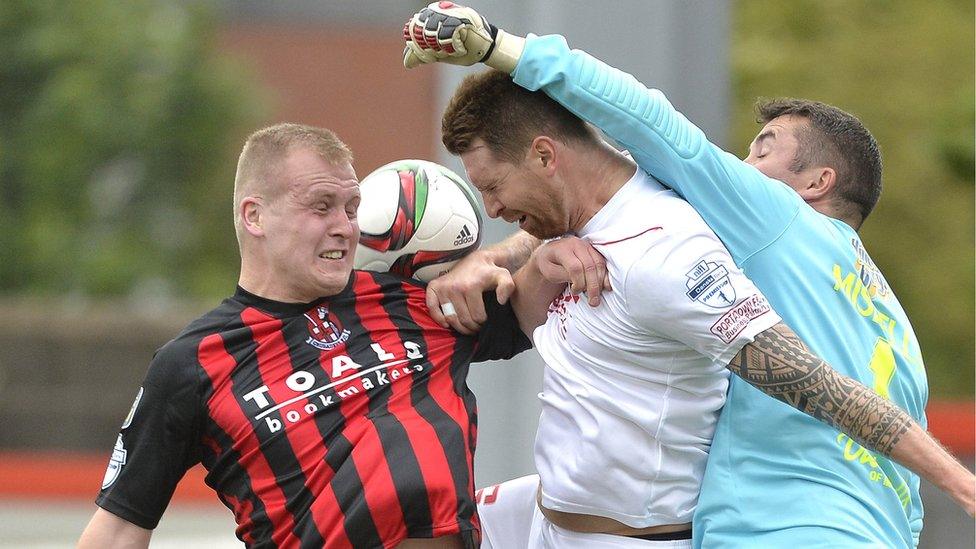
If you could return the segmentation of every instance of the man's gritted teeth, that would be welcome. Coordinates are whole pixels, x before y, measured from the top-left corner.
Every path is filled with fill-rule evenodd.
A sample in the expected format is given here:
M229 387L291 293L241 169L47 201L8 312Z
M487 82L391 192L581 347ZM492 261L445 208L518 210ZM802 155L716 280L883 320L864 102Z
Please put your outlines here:
M527 215L516 216L514 215L506 215L508 214L502 216L504 220L508 223L517 223L521 225L526 221Z
M318 256L321 258L331 260L340 260L344 258L346 254L346 250L332 250L323 252Z

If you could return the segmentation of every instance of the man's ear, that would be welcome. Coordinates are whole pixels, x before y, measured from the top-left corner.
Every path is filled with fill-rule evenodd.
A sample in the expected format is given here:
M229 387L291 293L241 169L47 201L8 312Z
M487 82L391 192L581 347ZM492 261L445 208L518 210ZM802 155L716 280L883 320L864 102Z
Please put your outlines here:
M798 192L806 202L812 202L825 199L831 195L835 189L837 176L836 172L833 168L827 167L820 167L809 170L811 171L810 178L804 188Z
M265 207L262 198L258 197L249 196L244 198L239 206L242 223L245 231L249 234L256 237L264 236L265 233L262 224L262 217Z
M550 176L555 173L557 159L556 154L557 148L554 140L546 136L537 136L532 142L529 149L527 157L528 165L530 169L542 175Z

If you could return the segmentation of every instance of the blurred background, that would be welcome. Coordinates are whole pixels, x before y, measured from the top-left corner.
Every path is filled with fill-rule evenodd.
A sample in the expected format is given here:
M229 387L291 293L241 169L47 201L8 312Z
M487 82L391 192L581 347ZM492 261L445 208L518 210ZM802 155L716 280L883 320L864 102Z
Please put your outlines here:
M129 409L153 352L189 321L233 292L239 265L230 210L236 155L249 132L277 120L331 127L354 149L359 177L392 159L425 157L461 169L439 144L439 116L465 69L441 67L405 71L400 64L402 22L425 2L391 0L87 1L7 0L0 2L0 493L0 547L71 547L87 521L121 421ZM930 384L929 428L972 468L974 442L974 3L969 0L751 0L681 1L483 0L475 6L512 33L561 33L578 46L664 91L675 105L724 148L743 156L758 127L751 107L758 97L795 96L825 101L857 114L874 133L884 153L884 194L860 235L912 319L922 346ZM475 366L470 380L481 405L477 481L480 486L533 472L531 455L542 363L531 354L516 361ZM153 538L153 547L236 547L232 519L193 469ZM973 521L926 485L926 520L921 547L973 547ZM486 229L489 243L507 236L510 228L494 222Z

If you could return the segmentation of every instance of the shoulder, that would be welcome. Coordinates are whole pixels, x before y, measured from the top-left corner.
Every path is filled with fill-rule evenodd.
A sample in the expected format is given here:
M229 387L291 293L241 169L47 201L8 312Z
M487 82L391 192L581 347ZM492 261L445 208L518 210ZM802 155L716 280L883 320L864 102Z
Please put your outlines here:
M386 272L378 272L355 270L353 276L353 282L348 293L344 298L359 305L377 305L390 306L398 303L408 305L411 309L422 305L426 311L425 296L427 283Z
M642 314L648 314L674 305L676 296L683 295L693 287L703 272L738 272L737 267L723 243L699 216L692 211L681 215L666 216L660 220L660 224L643 246L630 252L627 263L623 266L622 294L630 302L641 304Z
M679 270L682 259L689 260L693 256L716 251L727 252L721 241L693 207L669 190L657 194L641 216L631 215L627 222L619 224L627 230L615 232L613 239L593 241L593 245L609 260L617 263L624 273L646 274L650 272L658 273Z
M379 272L359 270L354 270L353 275L352 292L358 296L364 294L374 293L395 294L419 291L423 292L426 288L426 283L413 279L387 272Z
M386 272L358 271L354 272L353 284L344 299L354 302L357 309L361 307L380 307L389 312L393 312L397 318L412 324L423 324L429 317L426 301L426 283Z
M199 354L202 342L209 337L220 337L220 334L234 328L241 322L240 317L243 306L229 297L217 307L190 322L175 337L164 344L156 351L151 362L146 381L168 386L195 381L198 377Z

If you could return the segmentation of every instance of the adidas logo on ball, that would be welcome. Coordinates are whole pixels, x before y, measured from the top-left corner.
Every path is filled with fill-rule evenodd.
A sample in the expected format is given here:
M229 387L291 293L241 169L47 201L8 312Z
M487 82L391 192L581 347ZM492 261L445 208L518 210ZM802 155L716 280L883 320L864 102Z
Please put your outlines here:
M455 247L463 245L468 244L474 241L474 237L466 224L462 228L455 240L453 244Z

